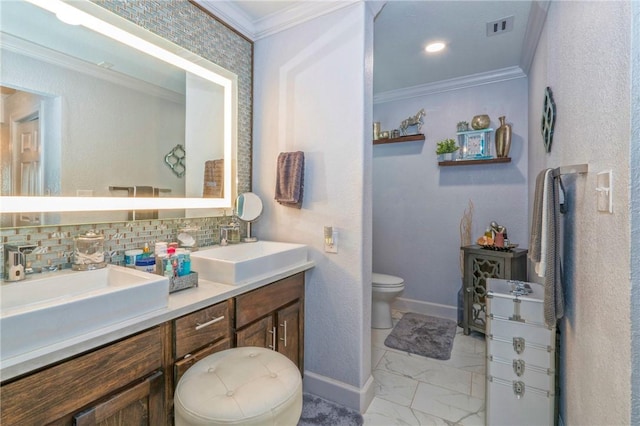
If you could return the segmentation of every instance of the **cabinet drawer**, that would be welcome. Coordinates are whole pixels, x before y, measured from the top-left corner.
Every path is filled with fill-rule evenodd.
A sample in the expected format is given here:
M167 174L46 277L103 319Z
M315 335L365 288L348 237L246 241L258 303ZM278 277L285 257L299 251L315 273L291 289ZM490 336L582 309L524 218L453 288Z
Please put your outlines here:
M540 390L550 391L554 391L555 376L552 369L546 369L527 362L523 359L515 356L511 359L505 359L494 356L489 356L487 367L487 376L495 377L510 381L521 381Z
M176 362L174 368L174 387L177 386L178 382L182 376L187 370L189 368L198 361L214 353L231 348L231 339L227 338L209 346L193 354L193 355Z
M554 331L542 326L532 324L524 323L517 321L493 317L488 323L487 332L488 333L496 337L506 337L504 338L520 337L526 339L526 341L546 346L555 343Z
M515 347L514 338L507 338L499 336L489 335L486 340L487 344L487 355L489 358L494 357L511 360L516 359L523 359L527 365L534 365L541 368L550 369L555 365L555 355L554 348L550 346L537 344L524 339L521 344L521 350L519 354Z
M236 297L236 327L240 328L252 322L273 312L279 308L304 297L304 274L300 273L277 282Z
M174 359L179 359L192 352L211 343L224 338L230 337L232 320L231 315L232 311L231 307L232 301L229 300L195 312L180 318L174 320L174 333L175 346Z
M487 390L487 403L486 424L494 426L548 426L554 424L554 393L541 390L518 381L508 381L496 378L488 377Z

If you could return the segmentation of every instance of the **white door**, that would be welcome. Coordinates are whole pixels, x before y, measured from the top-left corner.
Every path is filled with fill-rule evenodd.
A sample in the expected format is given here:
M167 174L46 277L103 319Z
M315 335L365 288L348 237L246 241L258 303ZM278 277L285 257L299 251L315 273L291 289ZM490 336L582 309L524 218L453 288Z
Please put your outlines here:
M43 174L42 171L42 151L39 128L39 120L37 116L34 118L17 123L16 130L17 156L17 169L15 187L15 194L21 196L43 196L42 185ZM19 214L16 226L40 225L41 221L41 214L37 213L31 214Z

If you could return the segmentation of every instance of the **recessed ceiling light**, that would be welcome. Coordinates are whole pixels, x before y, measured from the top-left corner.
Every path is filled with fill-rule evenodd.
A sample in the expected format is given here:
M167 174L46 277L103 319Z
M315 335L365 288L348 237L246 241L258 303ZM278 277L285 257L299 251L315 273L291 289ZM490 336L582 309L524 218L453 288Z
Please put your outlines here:
M425 48L425 50L430 53L433 53L438 52L442 50L446 47L445 43L441 42L436 42L428 44Z

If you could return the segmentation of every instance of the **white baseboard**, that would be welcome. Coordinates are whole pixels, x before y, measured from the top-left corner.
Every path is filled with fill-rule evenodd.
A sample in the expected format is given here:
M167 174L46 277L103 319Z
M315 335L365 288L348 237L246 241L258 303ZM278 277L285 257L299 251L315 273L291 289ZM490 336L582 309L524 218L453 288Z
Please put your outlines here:
M373 399L375 391L373 376L369 376L369 378L363 387L359 388L309 371L305 371L303 381L303 390L308 393L339 404L357 411L363 414L370 404Z
M398 297L392 305L392 308L404 312L412 312L427 315L435 316L452 320L457 321L457 307L455 306L445 305Z

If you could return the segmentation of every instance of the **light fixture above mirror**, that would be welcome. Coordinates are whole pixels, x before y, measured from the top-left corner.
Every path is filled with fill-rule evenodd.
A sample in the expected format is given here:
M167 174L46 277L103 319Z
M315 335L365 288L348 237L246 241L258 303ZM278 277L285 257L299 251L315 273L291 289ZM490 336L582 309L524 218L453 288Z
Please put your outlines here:
M201 194L186 193L187 198L173 198L169 197L151 198L107 197L83 197L65 196L59 197L3 196L0 205L0 213L102 211L152 209L159 210L170 209L174 210L230 208L235 195L236 179L232 178L235 171L235 147L237 136L237 75L206 60L88 1L63 2L56 0L28 0L28 2L54 14L71 10L81 18L74 20L84 26L130 46L138 50L181 68L189 74L218 85L223 95L223 106L220 110L223 132L224 185L223 196L219 198L200 198ZM114 182L104 182L106 188ZM198 178L202 183L202 172Z

